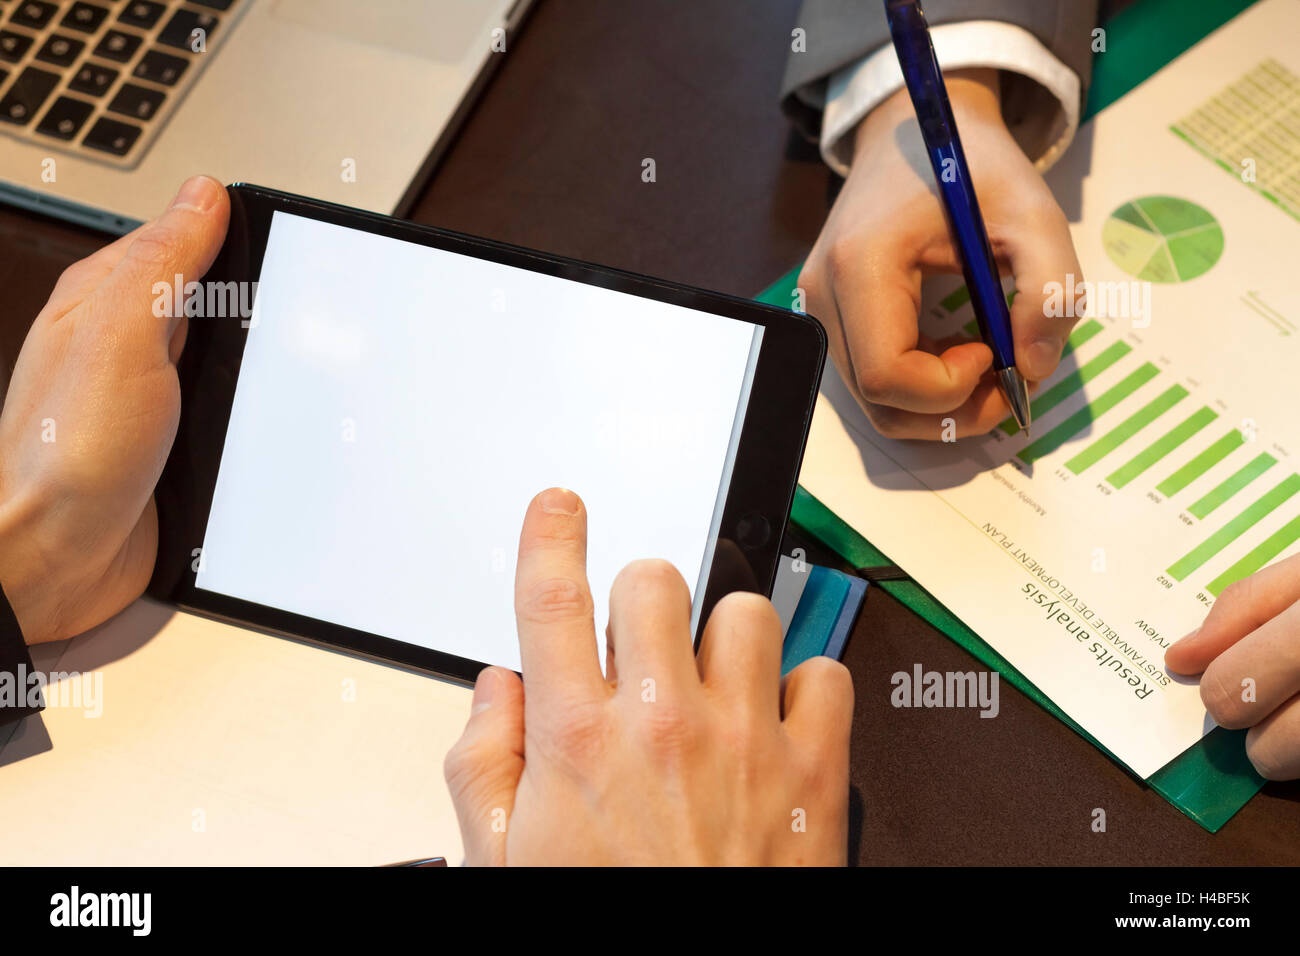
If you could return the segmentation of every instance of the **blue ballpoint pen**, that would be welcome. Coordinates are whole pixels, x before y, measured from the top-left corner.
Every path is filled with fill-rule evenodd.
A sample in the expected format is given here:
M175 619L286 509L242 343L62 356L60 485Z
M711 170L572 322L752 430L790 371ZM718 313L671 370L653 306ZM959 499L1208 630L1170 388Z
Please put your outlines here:
M1020 428L1028 432L1031 419L1027 385L1015 366L1014 340L1008 307L944 83L919 0L884 0L892 39L919 124L951 230L958 249L968 290L982 338L993 352L993 366L1000 387Z

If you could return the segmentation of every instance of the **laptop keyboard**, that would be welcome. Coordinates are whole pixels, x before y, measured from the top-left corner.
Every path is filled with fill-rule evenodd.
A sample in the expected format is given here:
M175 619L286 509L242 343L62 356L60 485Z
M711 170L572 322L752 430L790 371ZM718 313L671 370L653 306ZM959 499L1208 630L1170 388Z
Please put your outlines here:
M55 150L124 167L135 166L210 57L247 0L0 0L0 133Z

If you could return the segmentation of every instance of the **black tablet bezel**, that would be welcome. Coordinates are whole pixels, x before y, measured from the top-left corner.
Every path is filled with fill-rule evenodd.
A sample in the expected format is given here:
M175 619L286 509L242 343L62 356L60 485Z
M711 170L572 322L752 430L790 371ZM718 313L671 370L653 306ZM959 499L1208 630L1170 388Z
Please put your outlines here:
M231 216L227 239L204 282L257 282L275 210L761 325L765 329L697 629L696 642L713 605L727 591L741 589L770 594L826 354L826 335L820 324L809 316L741 299L246 184L230 186ZM203 542L247 331L239 317L190 319L185 349L178 364L182 400L178 434L156 492L159 517L159 549L149 594L199 614L465 682L473 681L484 663L195 587L198 550Z

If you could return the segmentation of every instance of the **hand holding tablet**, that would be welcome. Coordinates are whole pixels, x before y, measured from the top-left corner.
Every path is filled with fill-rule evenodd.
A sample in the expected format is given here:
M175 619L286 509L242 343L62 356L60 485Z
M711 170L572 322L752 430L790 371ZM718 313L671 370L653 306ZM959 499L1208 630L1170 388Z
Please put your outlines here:
M14 369L0 416L0 580L28 644L71 638L104 621L141 594L154 566L157 530L153 491L172 444L180 409L175 362L185 342L185 320L160 321L152 315L153 286L178 274L203 275L222 246L229 212L226 191L213 179L198 176L188 181L163 215L66 269L32 325Z
M813 319L765 306L251 187L235 186L228 241L209 274L184 297L191 337L180 365L182 412L176 444L159 486L160 544L151 593L198 612L469 681L487 664L521 669L511 612L515 545L523 504L540 488L563 485L581 493L599 519L590 531L588 566L599 626L618 569L641 557L665 558L683 574L693 594L688 633L697 637L712 605L739 576L766 594L771 585L825 352L825 334Z

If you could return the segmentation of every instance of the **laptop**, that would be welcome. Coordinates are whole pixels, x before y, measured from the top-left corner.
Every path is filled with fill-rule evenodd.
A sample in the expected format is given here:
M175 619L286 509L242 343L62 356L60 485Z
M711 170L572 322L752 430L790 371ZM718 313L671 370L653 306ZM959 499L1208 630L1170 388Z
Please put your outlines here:
M505 57L530 0L135 0L0 0L0 201L119 234L160 213L185 177L202 171L224 182L247 181L387 214L404 215L495 65Z

